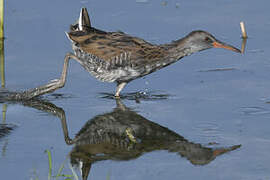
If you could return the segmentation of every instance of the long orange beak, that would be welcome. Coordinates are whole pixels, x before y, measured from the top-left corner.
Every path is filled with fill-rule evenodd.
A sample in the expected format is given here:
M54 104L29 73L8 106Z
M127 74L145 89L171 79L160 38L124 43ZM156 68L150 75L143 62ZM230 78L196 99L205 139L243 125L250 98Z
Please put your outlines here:
M216 48L222 48L234 51L235 52L240 53L242 52L238 49L232 46L225 43L218 41L216 41L212 43L213 47Z

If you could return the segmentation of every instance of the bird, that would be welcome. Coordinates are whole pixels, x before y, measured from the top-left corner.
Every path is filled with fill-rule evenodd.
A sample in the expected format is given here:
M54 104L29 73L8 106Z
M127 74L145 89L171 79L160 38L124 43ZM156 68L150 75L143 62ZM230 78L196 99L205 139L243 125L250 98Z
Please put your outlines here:
M73 59L82 65L83 68L100 81L107 82L115 82L117 86L114 96L118 99L122 90L128 83L138 78L145 76L169 65L176 62L182 58L196 52L212 48L222 48L239 53L242 52L235 47L218 40L208 32L200 30L193 31L184 37L170 43L162 44L159 45L148 42L140 38L129 35L120 31L114 32L108 32L92 27L87 9L83 7L80 12L79 19L74 24L70 25L70 32L66 32L67 37L71 42L74 53L67 53L65 57L61 78L53 81L44 87L39 93L50 92L62 87L65 85L69 60Z

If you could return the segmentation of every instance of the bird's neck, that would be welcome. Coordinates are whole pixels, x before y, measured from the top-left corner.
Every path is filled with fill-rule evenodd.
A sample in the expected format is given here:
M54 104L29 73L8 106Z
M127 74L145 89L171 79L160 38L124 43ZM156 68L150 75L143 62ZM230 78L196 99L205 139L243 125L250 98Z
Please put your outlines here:
M161 45L166 48L168 53L168 58L172 60L176 61L180 59L185 56L187 56L195 52L190 45L189 47L186 38L183 38L178 40L171 42L172 43Z

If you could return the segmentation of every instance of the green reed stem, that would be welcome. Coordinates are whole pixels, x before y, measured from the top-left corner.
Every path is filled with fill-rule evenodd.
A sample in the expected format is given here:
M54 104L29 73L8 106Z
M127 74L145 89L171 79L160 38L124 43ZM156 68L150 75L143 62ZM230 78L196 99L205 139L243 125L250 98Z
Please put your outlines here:
M46 152L48 156L49 168L48 180L50 180L52 176L52 158L50 150L45 150L45 152Z
M3 39L4 37L4 0L0 0L0 39Z
M5 87L5 81L4 64L4 0L0 0L0 42L1 40L0 45L0 57L1 73L1 86L2 88Z
M4 88L5 86L5 68L4 53L4 39L0 39L0 65L1 69L0 67L1 75L1 87Z
M3 104L2 109L2 116L3 120L2 118L2 124L6 124L6 114L7 108L7 104Z

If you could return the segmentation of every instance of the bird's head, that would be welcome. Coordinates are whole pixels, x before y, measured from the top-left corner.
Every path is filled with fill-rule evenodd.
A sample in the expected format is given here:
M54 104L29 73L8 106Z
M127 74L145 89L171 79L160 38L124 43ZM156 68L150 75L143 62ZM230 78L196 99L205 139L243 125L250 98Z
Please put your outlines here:
M193 31L184 38L185 40L185 44L186 46L191 48L192 53L195 52L200 51L211 48L222 48L234 51L239 53L242 52L238 49L232 46L218 40L212 35L209 33L205 31Z

